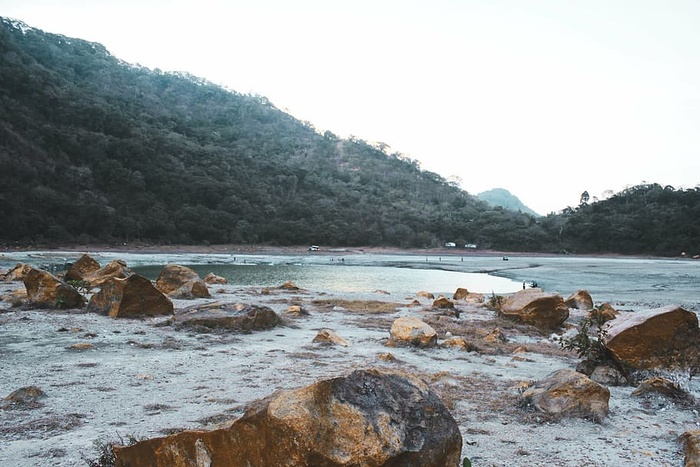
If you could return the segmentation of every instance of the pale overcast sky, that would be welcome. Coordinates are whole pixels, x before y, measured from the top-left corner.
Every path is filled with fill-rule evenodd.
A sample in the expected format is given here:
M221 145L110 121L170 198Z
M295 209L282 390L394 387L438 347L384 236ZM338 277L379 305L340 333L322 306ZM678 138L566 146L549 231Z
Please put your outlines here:
M322 130L388 144L392 149L420 161L423 168L447 177L460 176L463 188L473 194L496 187L506 188L541 215L577 204L584 189L594 196L644 182L690 188L700 185L700 0L426 0L422 1L244 0L0 0L0 16L15 18L42 30L101 43L114 55L126 61L165 71L186 71L239 92L265 95L278 107Z

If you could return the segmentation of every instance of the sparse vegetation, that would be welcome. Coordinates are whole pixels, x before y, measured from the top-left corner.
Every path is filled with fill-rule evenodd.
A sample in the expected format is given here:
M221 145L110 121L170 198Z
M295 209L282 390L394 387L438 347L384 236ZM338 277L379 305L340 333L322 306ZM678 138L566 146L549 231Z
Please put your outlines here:
M575 351L579 357L589 361L601 361L607 354L607 350L603 343L603 339L608 334L604 326L605 320L602 313L589 313L589 314L581 320L577 334L570 338L561 337L559 343L562 349Z

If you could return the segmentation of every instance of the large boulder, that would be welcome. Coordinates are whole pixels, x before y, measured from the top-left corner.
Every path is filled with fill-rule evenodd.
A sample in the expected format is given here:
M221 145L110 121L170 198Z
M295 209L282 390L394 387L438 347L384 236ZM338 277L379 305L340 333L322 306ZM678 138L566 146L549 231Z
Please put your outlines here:
M331 467L352 466L377 467L381 466L434 467L457 466L461 454L462 440L458 425L440 399L424 382L410 375L369 370L356 370L348 376L320 381L302 389L278 392L251 405L245 414L227 428L211 431L187 431L165 437L149 439L127 447L114 447L117 467L188 467L211 466L246 467L281 466L318 466Z
M81 279L89 282L92 287L98 287L107 281L113 278L119 278L123 279L135 274L127 267L126 262L120 259L117 259L110 262L102 268L87 274Z
M28 302L32 305L40 307L51 308L82 308L85 304L85 298L74 288L47 271L32 268L25 276L23 280L27 293Z
M162 269L155 284L156 288L165 294L175 298L208 298L210 295L206 284L195 271L187 267L173 264L169 264Z
M523 402L530 405L539 411L558 417L568 417L589 418L600 422L609 412L609 404L610 392L606 387L593 381L583 374L569 369L563 369L554 372L536 383L522 394Z
M700 467L700 430L692 430L683 433L678 439L682 443L684 452L684 467Z
M670 369L687 369L695 373L700 366L700 332L697 315L678 306L668 306L666 307L621 315L604 325L605 334L603 338L603 344L618 363L633 370Z
M27 264L18 263L8 272L6 274L4 278L5 281L22 281L24 279L31 269L33 269L31 265Z
M210 271L203 279L203 281L207 284L217 284L221 285L229 283L225 277L219 276L211 272Z
M563 299L560 295L551 293L546 293L538 289L526 289L513 294L505 299L501 304L498 311L501 316L516 321L532 325L541 329L556 329L560 327L569 316L569 309L565 304Z
M70 281L75 280L75 281L86 280L85 278L91 274L94 273L100 269L99 263L89 255L83 254L79 259L68 268L64 277L66 281Z
M393 344L405 344L423 347L432 347L437 345L437 332L431 326L419 319L414 317L402 317L395 320L392 325L390 332L390 339Z
M166 315L173 314L173 304L166 296L156 289L149 280L137 274L133 274L126 278L111 278L102 284L101 290L92 296L87 307L88 311L106 315L116 318L132 318L144 316Z
M173 318L173 323L176 328L184 328L202 332L234 332L247 333L272 329L282 324L282 320L270 307L253 305L243 306L236 304L225 304L215 308L210 306L197 308Z
M585 290L581 289L575 292L568 297L565 301L567 307L581 310L585 311L589 311L593 309L593 301L591 296L589 292Z

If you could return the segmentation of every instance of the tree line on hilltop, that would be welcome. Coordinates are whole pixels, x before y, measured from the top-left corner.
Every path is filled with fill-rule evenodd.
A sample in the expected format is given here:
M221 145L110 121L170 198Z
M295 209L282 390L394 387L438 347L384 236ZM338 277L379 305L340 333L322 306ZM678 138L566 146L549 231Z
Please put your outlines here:
M700 190L645 185L633 187L606 200L539 217L488 205L437 174L422 170L417 161L354 137L343 139L326 130L325 134L281 111L264 97L237 93L184 73L165 73L126 63L112 56L102 45L36 30L16 21L0 18L0 241L6 245L145 242L163 244L208 244L231 243L294 245L436 247L448 241L507 251L649 254L670 255L700 253Z

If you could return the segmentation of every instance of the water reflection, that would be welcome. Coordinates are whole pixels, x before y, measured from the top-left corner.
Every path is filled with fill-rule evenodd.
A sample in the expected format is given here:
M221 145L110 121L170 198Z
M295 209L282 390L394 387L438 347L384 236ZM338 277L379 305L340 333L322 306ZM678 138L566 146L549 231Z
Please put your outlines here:
M269 287L278 286L287 281L292 281L299 287L315 291L370 293L380 290L395 294L414 294L419 291L424 290L434 293L452 294L460 286L472 292L502 294L516 291L522 288L522 284L506 278L492 276L485 274L437 270L410 269L395 267L383 267L340 265L278 264L216 264L198 265L187 265L203 277L210 272L226 278L231 285ZM156 279L163 265L149 265L132 268L138 273L150 279Z

